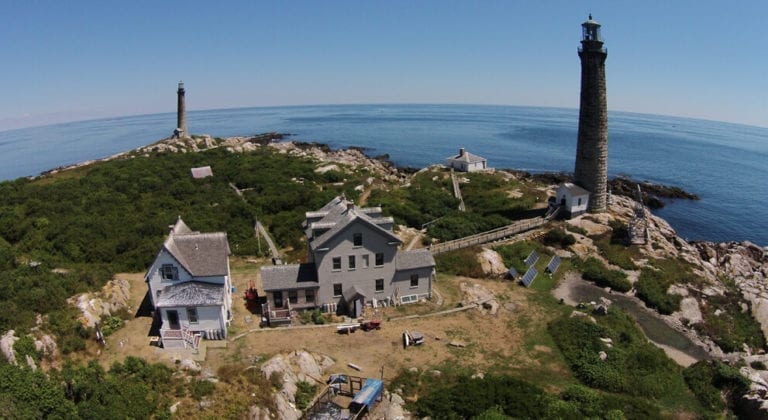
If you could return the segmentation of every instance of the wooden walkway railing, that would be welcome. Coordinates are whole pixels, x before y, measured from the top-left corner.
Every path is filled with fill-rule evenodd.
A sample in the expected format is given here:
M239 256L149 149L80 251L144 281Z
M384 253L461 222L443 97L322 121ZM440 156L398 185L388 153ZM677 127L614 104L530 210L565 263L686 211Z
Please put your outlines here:
M455 240L441 243L434 244L429 248L432 254L435 255L445 252L456 250L500 240L513 236L517 234L537 228L548 222L548 219L537 217L537 218L522 220L506 226Z

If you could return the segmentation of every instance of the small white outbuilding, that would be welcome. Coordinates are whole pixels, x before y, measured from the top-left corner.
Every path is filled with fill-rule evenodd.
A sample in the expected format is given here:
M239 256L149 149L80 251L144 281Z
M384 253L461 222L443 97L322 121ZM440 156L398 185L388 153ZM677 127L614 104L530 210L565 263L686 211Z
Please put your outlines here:
M586 190L572 183L565 182L558 187L556 195L557 204L563 207L562 211L566 217L570 218L575 217L584 213L587 211L589 196L590 193Z
M446 159L446 166L455 170L465 172L481 171L487 169L487 159L477 155L467 152L464 148L460 148L458 155L451 156Z

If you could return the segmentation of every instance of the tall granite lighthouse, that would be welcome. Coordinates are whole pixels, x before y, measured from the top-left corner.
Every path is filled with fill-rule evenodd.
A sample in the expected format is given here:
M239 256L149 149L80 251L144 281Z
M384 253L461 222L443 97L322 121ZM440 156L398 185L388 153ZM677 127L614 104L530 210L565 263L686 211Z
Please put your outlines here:
M600 34L600 24L593 20L591 13L588 20L582 24L583 34L580 47L578 53L581 60L581 89L577 152L575 164L575 183L590 192L588 211L594 213L604 212L607 207L607 179L608 137L606 88L605 71L605 63L607 56L607 51L603 46L603 41Z
M187 128L186 114L185 103L185 91L183 82L179 81L178 85L177 96L177 125L178 137L185 137L189 135Z

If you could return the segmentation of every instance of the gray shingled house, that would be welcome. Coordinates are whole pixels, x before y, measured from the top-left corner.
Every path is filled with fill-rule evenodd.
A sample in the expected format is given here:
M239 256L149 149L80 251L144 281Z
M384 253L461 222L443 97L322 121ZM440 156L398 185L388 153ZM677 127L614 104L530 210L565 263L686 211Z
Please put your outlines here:
M160 333L163 346L169 348L196 347L200 338L211 339L226 339L228 325L230 321L232 300L230 270L228 257L230 253L226 232L203 233L192 231L179 217L145 276L154 313L161 320Z
M481 171L487 169L487 159L477 155L467 152L464 148L460 148L458 154L451 156L446 159L446 166L455 170L465 172Z
M308 245L308 262L300 264L269 266L261 268L262 285L267 296L267 303L271 311L280 310L287 317L286 309L306 309L320 307L327 312L347 313L355 318L361 314L364 306L370 304L398 304L415 302L422 298L430 298L435 262L429 250L397 251L401 241L392 231L394 223L393 218L382 216L380 207L357 207L343 196L338 196L317 211L307 212L304 227Z

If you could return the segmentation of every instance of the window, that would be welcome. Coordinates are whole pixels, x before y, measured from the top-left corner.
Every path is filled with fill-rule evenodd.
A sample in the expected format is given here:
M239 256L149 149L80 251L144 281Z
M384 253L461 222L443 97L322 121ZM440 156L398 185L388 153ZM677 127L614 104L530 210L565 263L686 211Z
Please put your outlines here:
M165 264L160 267L161 274L163 279L168 280L178 280L178 268L170 264Z
M376 279L375 282L375 292L383 292L384 290L384 280L382 279Z
M369 255L367 254L363 255L362 256L362 268L368 268L369 266Z
M198 322L198 316L196 308L188 308L186 309L187 313L187 316L190 324L197 324Z
M298 301L298 294L296 290L289 290L288 293L288 297L289 303L294 304L296 304Z
M382 253L376 253L375 256L375 266L383 266L384 262L384 254Z
M342 284L340 283L336 283L334 284L333 285L333 296L335 297L342 296Z
M353 246L357 247L362 246L362 233L354 233L353 236Z
M580 198L578 198L578 204L576 204L580 206L582 202L582 199Z
M315 291L310 289L306 289L308 290L305 290L305 302L308 303L314 303L315 299Z
M341 257L333 257L332 262L332 269L335 270L341 270Z
M414 274L410 276L410 287L413 288L417 288L419 284L419 278L417 274Z
M354 270L356 267L356 259L354 255L350 255L348 258L348 266L349 270Z

